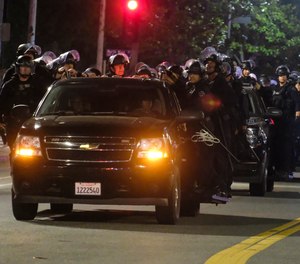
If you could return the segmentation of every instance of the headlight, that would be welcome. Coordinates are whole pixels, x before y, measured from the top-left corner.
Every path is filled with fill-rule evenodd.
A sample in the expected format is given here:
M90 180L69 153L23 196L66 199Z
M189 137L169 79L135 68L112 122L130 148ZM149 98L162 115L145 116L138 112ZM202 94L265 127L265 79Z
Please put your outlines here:
M17 156L25 156L29 157L34 156L41 156L41 150L40 141L38 137L33 136L29 136L19 135L16 140L15 146L16 152L15 152Z
M141 158L145 159L154 160L160 159L169 157L168 156L168 154L166 150L164 140L161 138L151 138L147 139L141 139L138 145L138 149L137 158Z

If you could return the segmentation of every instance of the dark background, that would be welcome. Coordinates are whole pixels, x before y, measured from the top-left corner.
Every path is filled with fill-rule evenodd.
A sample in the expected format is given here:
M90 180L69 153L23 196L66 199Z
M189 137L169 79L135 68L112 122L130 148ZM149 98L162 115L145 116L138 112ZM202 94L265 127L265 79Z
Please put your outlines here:
M226 52L226 43L219 44L217 26L211 23L203 23L209 18L217 15L226 19L228 15L219 11L223 8L220 1L192 0L142 0L144 5L140 11L140 48L139 59L153 66L165 60L175 63L183 63L191 57L198 57L202 49L209 45L213 45L219 50ZM96 53L100 6L100 0L54 0L48 1L38 0L37 21L35 43L41 47L43 52L49 50L58 55L72 49L77 49L82 57L78 68L82 69L92 66L96 63ZM16 48L21 43L27 42L27 33L29 0L6 0L4 22L11 22L11 42L3 42L1 62L2 68L7 68L15 59ZM125 39L123 33L126 0L107 0L106 13L105 38L104 49L123 49L130 48L130 42ZM274 66L280 63L288 63L297 69L300 58L294 55L300 53L299 49L288 55L284 54L276 58L255 54L262 63L262 67L268 63L266 70L272 71ZM205 16L200 27L192 27L188 25L189 21L198 19ZM192 11L188 14L192 17L180 17L181 11L190 3ZM296 5L300 17L300 0L282 0L283 3L292 3ZM245 51L246 58L254 55ZM209 38L212 34L216 34L216 38ZM198 12L191 12L197 8Z

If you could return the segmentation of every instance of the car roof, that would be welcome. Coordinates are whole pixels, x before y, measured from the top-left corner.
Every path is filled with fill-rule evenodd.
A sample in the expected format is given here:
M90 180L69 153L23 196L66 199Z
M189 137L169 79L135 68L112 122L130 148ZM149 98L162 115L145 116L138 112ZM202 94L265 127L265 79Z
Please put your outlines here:
M63 80L57 81L54 85L53 83L53 87L64 85L65 86L72 85L107 85L112 86L110 85L117 86L119 85L124 86L133 86L150 87L156 87L166 88L163 83L163 82L157 79L152 79L130 78L119 78L105 77L101 77L99 78L74 78Z

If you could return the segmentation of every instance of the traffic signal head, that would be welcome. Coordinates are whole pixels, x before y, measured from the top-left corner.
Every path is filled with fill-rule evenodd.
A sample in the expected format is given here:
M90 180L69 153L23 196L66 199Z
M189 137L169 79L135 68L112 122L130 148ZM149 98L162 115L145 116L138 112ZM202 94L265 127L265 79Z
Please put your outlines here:
M136 0L130 0L127 2L127 6L129 10L133 11L137 10L138 6L138 1Z

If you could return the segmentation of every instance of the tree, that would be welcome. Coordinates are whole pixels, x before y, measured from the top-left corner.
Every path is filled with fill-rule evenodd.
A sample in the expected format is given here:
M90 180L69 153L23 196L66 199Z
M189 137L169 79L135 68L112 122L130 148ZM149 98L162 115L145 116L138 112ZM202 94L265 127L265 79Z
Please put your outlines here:
M299 48L300 42L300 23L299 19L296 15L296 7L290 4L286 5L280 4L280 0L271 0L267 1L261 0L256 0L248 9L252 20L251 24L245 26L236 24L234 27L234 32L233 39L230 44L230 48L234 50L239 49L242 43L244 50L249 57L252 54L268 57L276 57L278 62L284 63L285 62L289 63L292 67L296 67L296 62L293 58L297 57L300 52ZM245 36L246 38L241 38L241 36Z
M279 62L288 62L295 67L299 55L300 39L300 16L298 0L194 0L140 0L144 5L139 23L140 31L140 60L155 66L165 59L173 63L184 63L187 59L199 57L201 50L208 46L213 46L221 52L240 55L242 50L246 59L253 55L270 59L275 56ZM81 55L81 67L85 68L95 63L99 13L99 0L77 0L67 1L53 0L51 1L38 1L37 26L36 43L46 50L52 50L58 53L77 48ZM6 58L5 63L6 68L15 58L15 50L19 43L26 42L28 7L28 0L20 0L18 1L8 1L8 20L13 26L11 34L12 41L6 44L4 53ZM105 48L129 48L122 35L123 21L123 6L124 0L107 1L107 7L105 41ZM251 16L251 24L247 25L234 23L231 29L231 39L227 38L229 21L240 16Z

